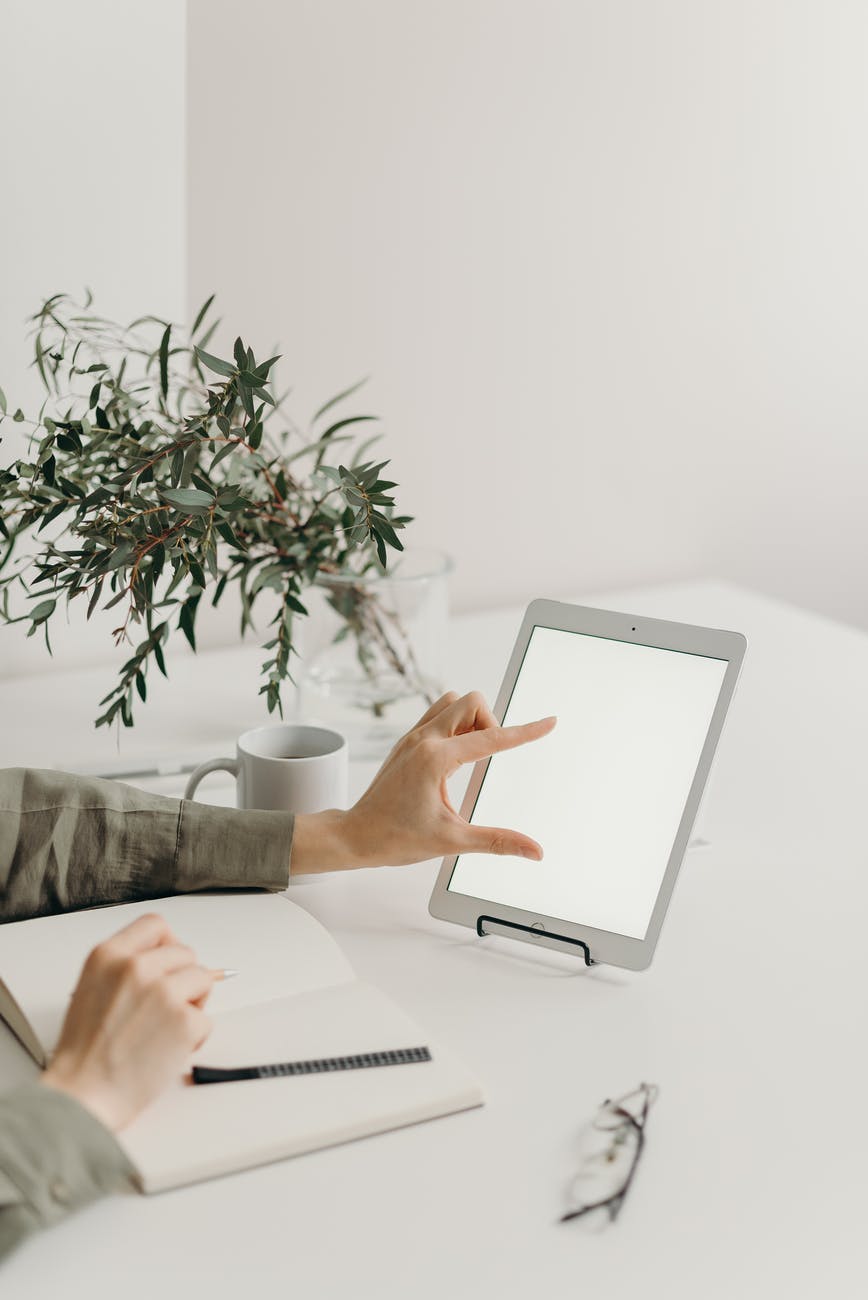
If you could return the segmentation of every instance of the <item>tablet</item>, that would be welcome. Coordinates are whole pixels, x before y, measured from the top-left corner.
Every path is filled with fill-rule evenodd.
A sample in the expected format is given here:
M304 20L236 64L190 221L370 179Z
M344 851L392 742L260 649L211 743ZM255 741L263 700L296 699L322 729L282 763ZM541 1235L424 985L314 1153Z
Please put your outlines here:
M429 905L432 916L476 928L479 934L496 933L569 951L588 959L640 971L651 962L747 646L742 634L537 599L528 608L493 711L505 726L556 714L559 722L549 736L475 764L460 813L474 824L506 827L533 836L545 850L543 862L496 855L465 854L444 859Z

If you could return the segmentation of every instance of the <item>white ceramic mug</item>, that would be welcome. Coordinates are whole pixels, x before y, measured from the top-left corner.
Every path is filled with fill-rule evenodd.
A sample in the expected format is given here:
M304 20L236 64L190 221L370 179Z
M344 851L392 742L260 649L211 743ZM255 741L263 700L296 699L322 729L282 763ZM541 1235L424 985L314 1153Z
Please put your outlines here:
M347 803L348 753L347 741L340 733L323 727L299 724L278 724L255 728L244 733L237 739L235 759L224 757L213 759L196 768L188 779L184 798L192 799L201 779L210 772L221 769L236 776L236 803L239 808L279 810L296 813L312 813L331 808L345 808Z

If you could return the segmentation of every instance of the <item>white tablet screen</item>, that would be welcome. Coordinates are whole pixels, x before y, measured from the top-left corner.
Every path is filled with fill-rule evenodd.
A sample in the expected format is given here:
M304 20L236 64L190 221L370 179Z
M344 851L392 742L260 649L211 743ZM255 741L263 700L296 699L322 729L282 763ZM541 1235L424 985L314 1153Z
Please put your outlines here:
M504 726L557 714L557 728L543 739L492 758L470 819L474 824L513 828L534 837L545 850L543 862L492 855L459 856L447 887L452 891L641 940L646 934L729 661L537 626L533 631L504 718Z

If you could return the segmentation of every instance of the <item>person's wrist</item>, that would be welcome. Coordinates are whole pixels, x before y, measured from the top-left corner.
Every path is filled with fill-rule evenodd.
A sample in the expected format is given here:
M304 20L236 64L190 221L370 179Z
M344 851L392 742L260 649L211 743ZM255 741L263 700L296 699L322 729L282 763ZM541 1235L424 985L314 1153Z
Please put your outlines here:
M296 814L290 860L290 875L301 875L340 870L366 865L360 858L359 846L355 842L351 812L337 809L331 809L311 814Z
M110 1131L117 1132L130 1117L123 1113L123 1108L118 1106L118 1099L111 1096L111 1089L101 1089L89 1083L74 1072L65 1068L63 1061L55 1057L54 1061L47 1068L40 1077L40 1084L66 1094L87 1110Z

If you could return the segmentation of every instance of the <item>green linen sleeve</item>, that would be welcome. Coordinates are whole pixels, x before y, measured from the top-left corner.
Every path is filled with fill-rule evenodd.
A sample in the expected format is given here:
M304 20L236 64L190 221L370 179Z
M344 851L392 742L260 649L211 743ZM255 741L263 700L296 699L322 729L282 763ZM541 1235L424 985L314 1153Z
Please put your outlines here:
M53 1224L72 1211L130 1183L135 1171L113 1135L93 1116L71 1097L45 1085L32 1083L0 1097L0 1260L34 1230Z
M260 888L280 891L287 886L293 827L293 815L274 811L241 811L152 795L121 783L47 770L17 768L0 770L0 923L91 906L143 899L212 888Z

